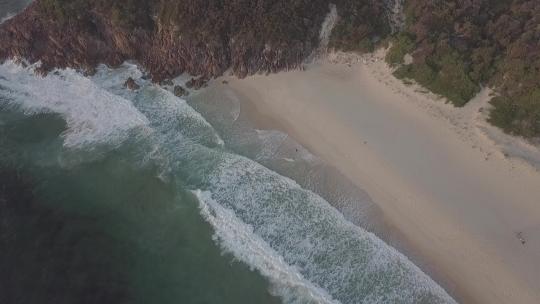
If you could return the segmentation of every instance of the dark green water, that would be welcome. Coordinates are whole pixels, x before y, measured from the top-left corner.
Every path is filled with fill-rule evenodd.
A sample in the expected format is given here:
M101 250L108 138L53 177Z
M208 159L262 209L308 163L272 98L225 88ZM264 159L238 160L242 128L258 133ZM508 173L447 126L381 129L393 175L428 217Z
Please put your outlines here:
M2 277L0 288L0 303L278 303L270 294L265 280L242 263L237 262L229 255L223 255L211 238L212 230L199 214L198 204L191 193L180 191L170 182L166 183L156 177L156 169L150 166L143 168L133 166L121 153L111 153L98 160L64 168L58 166L56 160L63 148L59 136L65 129L65 123L55 115L40 115L28 117L9 111L3 111L0 116L0 176L4 190L2 194L0 244L0 266Z

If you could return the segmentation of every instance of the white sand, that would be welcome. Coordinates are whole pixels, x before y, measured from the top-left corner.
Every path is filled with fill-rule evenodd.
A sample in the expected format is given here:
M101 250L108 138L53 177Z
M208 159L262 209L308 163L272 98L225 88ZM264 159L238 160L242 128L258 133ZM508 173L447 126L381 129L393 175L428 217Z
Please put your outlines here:
M279 122L279 126L319 156L335 166L366 191L382 209L386 218L400 231L410 250L408 254L418 257L439 282L462 303L540 303L540 175L536 169L517 159L505 156L496 142L486 135L488 131L504 139L505 146L524 145L527 157L538 158L538 150L522 141L499 134L484 123L479 109L486 106L489 92L485 91L463 109L455 109L430 95L417 92L419 87L405 85L391 76L389 68L375 56L351 65L324 63L311 66L305 71L294 71L265 76L256 76L245 79L227 78L229 84L222 84L221 79L213 82L212 86L234 91L240 97L256 106L257 111ZM517 236L518 231L527 242L523 245Z

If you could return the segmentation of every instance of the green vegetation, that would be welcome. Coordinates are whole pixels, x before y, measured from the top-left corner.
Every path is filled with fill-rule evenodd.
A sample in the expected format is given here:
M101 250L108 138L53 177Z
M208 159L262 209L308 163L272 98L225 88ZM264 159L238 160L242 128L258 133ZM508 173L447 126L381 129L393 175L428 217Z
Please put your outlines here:
M110 9L111 19L114 24L118 26L130 29L138 27L151 29L153 26L153 22L151 18L151 9L149 3L152 1L136 0L115 0L110 3ZM104 3L101 7L105 7L108 4Z
M494 87L498 96L492 100L493 109L490 114L490 122L507 132L528 137L540 137L540 6L537 1L525 0L510 0L500 1L484 0L470 1L454 0L450 1L408 0L406 4L406 22L404 31L392 38L392 46L387 55L387 63L398 67L395 73L399 78L412 79L434 92L445 97L457 106L464 106L479 90L481 85ZM406 54L412 54L413 63L405 66L402 58Z
M387 36L390 30L385 14L385 9L382 1L362 0L353 1L343 0L335 1L340 19L333 30L329 46L344 51L351 51L368 52L373 51L376 45L383 37Z
M150 5L151 1L137 0L99 0L95 1L87 0L40 0L41 9L48 15L52 17L57 21L61 23L71 22L72 23L90 20L90 9L101 11L109 15L113 24L131 29L138 27L150 28L152 25Z
M404 56L409 53L413 51L415 47L414 41L414 37L407 33L399 33L393 40L393 44L386 57L386 61L392 66L399 64L404 64Z
M463 106L480 91L480 87L472 81L468 75L468 70L466 65L456 52L442 54L439 56L435 56L423 63L419 64L402 65L394 74L399 78L407 78L416 80L421 85L425 87L434 93L445 97L456 106Z
M532 137L540 135L540 107L537 102L540 101L540 87L522 96L513 97L503 96L498 96L492 99L491 103L493 104L494 108L490 114L489 122L500 127L508 133L517 134L527 137Z
M240 40L248 47L264 47L265 43L277 44L282 43L292 44L305 42L306 40L315 45L320 26L328 10L328 2L324 0L278 0L274 1L262 0L211 0L207 1L195 0L178 1L174 0L164 0L160 7L158 18L161 25L173 25L181 35L199 39L203 39L208 42L222 43L222 41L232 37L236 40Z
M51 16L55 19L60 23L64 23L84 18L87 14L89 9L89 5L87 0L43 0L39 2L43 11L47 14Z

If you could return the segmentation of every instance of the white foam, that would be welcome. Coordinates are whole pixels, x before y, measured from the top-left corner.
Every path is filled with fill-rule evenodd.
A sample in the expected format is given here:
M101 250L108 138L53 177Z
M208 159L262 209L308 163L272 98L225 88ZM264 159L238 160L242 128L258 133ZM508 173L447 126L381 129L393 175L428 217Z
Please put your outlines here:
M185 138L201 144L215 146L223 146L224 142L219 135L203 116L192 108L185 100L176 96L171 92L142 78L143 74L137 65L129 62L124 62L120 67L112 69L103 65L99 66L95 75L91 77L92 81L104 89L110 92L130 100L134 103L136 108L144 114L150 122L151 126L161 132L170 132L169 138L175 138L179 133ZM124 88L124 83L129 78L134 79L141 88L135 91Z
M7 13L7 14L3 16L0 20L0 24L1 24L10 19L14 17L15 15L14 13L10 12Z
M71 69L57 71L41 78L34 74L35 65L25 69L12 61L0 65L0 78L1 94L6 98L9 105L19 108L29 115L41 113L55 113L61 115L67 124L67 129L63 135L64 139L64 146L72 148L81 148L99 144L119 144L129 137L130 130L147 125L148 121L128 100L103 90L92 81Z
M229 112L232 118L232 122L237 121L240 116L241 112L241 105L240 101L235 93L231 90L223 90L224 94L226 95L227 99L231 104L230 112Z
M294 161L292 158L299 159L310 162L317 162L318 158L298 143L287 134L283 132L275 130L265 130L255 129L257 136L257 141L260 147L260 150L254 158L257 161L262 161L276 159L290 159Z
M121 65L113 69L108 67L104 65L99 65L94 75L90 79L101 87L117 94L124 94L132 92L131 90L126 90L124 85L127 79L131 78L137 81L141 85L149 84L149 80L142 80L143 73L135 63L125 62Z
M288 265L314 286L325 290L334 300L343 303L420 303L456 303L449 295L403 255L373 235L347 221L342 215L319 196L302 188L292 180L279 175L252 161L236 155L224 155L223 161L210 176L208 182L213 206L222 206L237 218L212 222L221 243L243 261L252 262L245 255L252 250L246 247L255 240L246 240L247 237L254 237L257 243L263 242ZM250 233L236 231L229 226L231 222L244 224L251 228ZM234 235L241 232L242 236Z
M347 221L340 213L319 196L300 187L297 183L274 172L253 161L241 156L188 143L183 138L182 132L172 131L167 122L169 110L161 109L167 105L156 104L154 109L146 109L139 101L138 108L148 116L152 124L161 135L168 167L179 172L173 174L187 175L192 187L204 190L196 193L201 201L201 213L214 228L216 241L226 250L270 279L277 293L289 303L321 302L330 301L344 303L456 303L447 293L405 257L373 235ZM259 139L275 146L275 140L287 140L286 135L273 131L256 130Z
M225 250L234 254L236 258L256 269L270 280L273 291L283 298L285 303L338 303L325 291L304 278L297 270L286 263L280 255L276 253L273 249L253 232L253 228L239 220L231 210L223 207L212 199L210 193L198 190L193 192L199 199L201 213L205 220L213 226L216 232L214 238L221 246Z

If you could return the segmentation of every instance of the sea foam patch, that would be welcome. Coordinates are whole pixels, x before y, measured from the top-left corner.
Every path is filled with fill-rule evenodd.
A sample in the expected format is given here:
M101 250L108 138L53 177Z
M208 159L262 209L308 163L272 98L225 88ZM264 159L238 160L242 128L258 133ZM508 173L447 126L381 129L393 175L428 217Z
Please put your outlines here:
M256 269L262 274L268 278L272 284L272 291L277 295L282 297L285 303L329 303L340 303L333 299L326 291L315 285L305 278L298 272L296 268L287 264L279 254L274 251L271 247L253 232L253 228L247 225L237 218L233 211L222 206L216 202L211 197L211 193L198 190L193 192L199 200L201 214L215 229L214 241L218 242L225 250L234 254L236 258Z
M177 97L170 92L154 85L151 85L144 88L134 101L141 112L145 114L152 123L152 126L162 132L166 132L171 133L171 139L180 134L184 137L194 142L213 147L218 146L223 146L224 142L214 128L206 120L202 115L189 106L185 100Z
M92 81L108 92L121 96L131 101L135 106L148 120L153 128L159 131L170 132L169 139L177 138L179 134L182 135L182 140L188 140L210 146L223 146L223 141L213 127L200 113L196 111L183 99L176 96L169 91L143 78L143 73L136 64L125 62L120 67L112 69L102 65L97 70L96 74L91 77ZM125 81L131 77L140 87L140 89L133 91L125 88Z
M373 235L346 220L340 213L319 196L302 188L293 181L278 174L252 161L239 156L231 155L224 158L216 170L210 175L208 191L212 194L213 205L219 205L233 213L237 220L252 228L252 236L265 243L290 266L313 285L324 290L336 301L347 303L456 303L449 295L403 255ZM212 223L221 242L230 242L221 238L236 237L228 233L220 232L221 229L230 229ZM241 243L234 246L234 253L242 256L244 248Z
M9 12L4 15L4 16L0 18L0 24L1 24L10 19L14 17L15 15L14 13L10 12Z
M34 72L35 65L25 68L11 61L0 65L0 93L4 97L6 105L18 108L26 114L31 115L42 113L57 113L67 122L67 129L63 134L65 146L71 148L83 148L98 144L119 144L129 136L131 129L148 125L148 120L127 99L111 93L101 88L89 79L71 69L59 70L42 77L37 76Z

